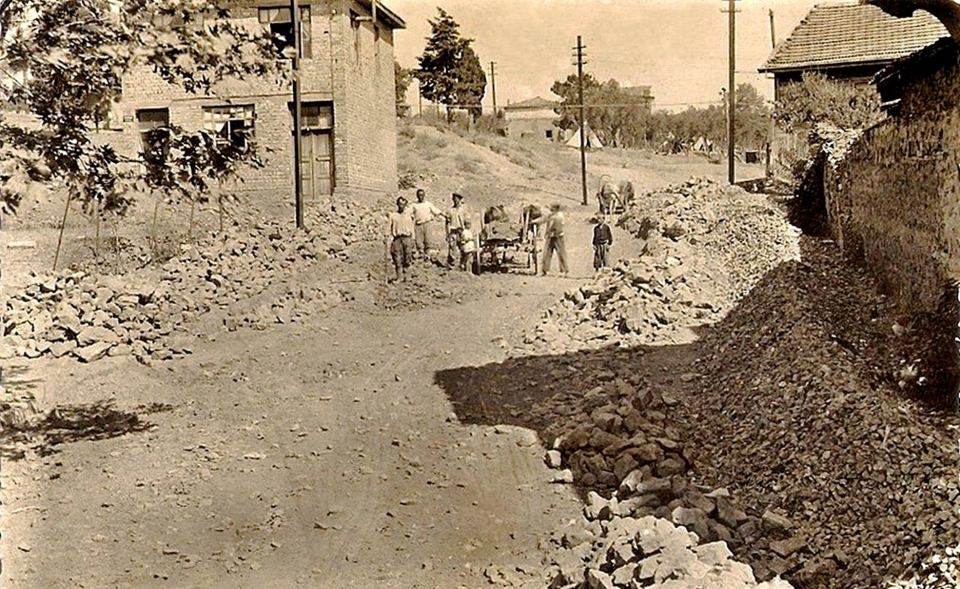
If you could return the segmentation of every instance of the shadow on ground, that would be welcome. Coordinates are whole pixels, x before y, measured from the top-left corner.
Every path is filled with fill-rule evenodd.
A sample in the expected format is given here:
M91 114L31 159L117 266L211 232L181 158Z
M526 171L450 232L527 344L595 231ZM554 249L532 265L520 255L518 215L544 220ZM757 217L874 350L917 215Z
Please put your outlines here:
M511 424L535 429L547 445L590 417L589 390L627 380L639 390L651 389L679 400L666 414L696 452L694 476L710 486L728 486L744 505L759 512L769 508L781 509L801 525L807 539L803 559L818 566L786 575L799 587L873 586L916 568L922 559L959 540L960 516L939 522L940 513L954 513L946 499L930 489L930 480L954 478L959 465L950 426L959 422L948 408L956 378L952 345L954 320L952 307L927 317L903 317L863 270L844 261L831 242L803 238L803 261L785 262L767 274L720 323L701 330L701 340L692 344L663 347L617 348L512 358L500 363L439 371L435 376L463 424ZM917 361L919 378L903 377L903 366ZM750 563L755 555L746 547L736 555Z
M155 425L141 416L172 410L171 405L157 403L138 406L130 411L117 409L112 401L99 401L95 403L58 406L42 416L27 417L14 423L5 424L0 432L0 457L10 460L22 460L30 451L43 457L58 452L63 444L112 438L151 429Z

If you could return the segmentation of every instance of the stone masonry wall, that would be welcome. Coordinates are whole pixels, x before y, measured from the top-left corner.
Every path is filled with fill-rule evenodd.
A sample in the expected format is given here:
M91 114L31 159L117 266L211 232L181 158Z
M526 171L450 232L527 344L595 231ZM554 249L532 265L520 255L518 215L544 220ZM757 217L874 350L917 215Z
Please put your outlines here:
M302 61L302 102L334 103L334 161L336 193L345 195L368 191L391 192L396 189L396 122L395 118L392 32L382 24L378 49L374 52L372 23L360 23L360 42L357 46L349 11L366 14L358 4L350 0L320 2L304 0L300 4L310 4L312 56ZM265 200L264 204L292 202L293 159L291 97L288 85L265 79L225 80L214 89L216 97L193 95L166 83L148 68L141 68L125 78L123 99L117 106L117 121L111 130L101 132L102 139L125 153L135 153L140 148L136 110L146 108L169 108L171 122L191 130L202 128L202 107L230 104L253 105L255 114L254 133L266 165L264 169L243 171L239 182L229 188ZM259 27L257 7L278 4L266 0L256 3L239 1L232 11L233 18L252 28ZM360 61L356 59L355 46L360 48Z
M960 176L960 108L954 101L942 100L944 96L956 97L960 91L957 66L949 64L940 75L919 80L906 89L900 113L867 131L834 170L828 164L825 176L825 193L831 229L845 250L862 259L905 310L915 312L935 312L947 291L950 278L960 278Z

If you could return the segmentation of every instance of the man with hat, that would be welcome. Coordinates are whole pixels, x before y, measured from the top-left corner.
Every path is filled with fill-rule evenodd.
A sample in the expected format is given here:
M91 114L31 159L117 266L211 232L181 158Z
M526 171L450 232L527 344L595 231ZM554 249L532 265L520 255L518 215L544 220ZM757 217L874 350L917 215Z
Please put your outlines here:
M461 194L452 193L452 206L446 213L446 233L448 249L447 263L448 267L456 267L455 262L458 266L463 255L461 239L467 218L467 213L462 205L464 198ZM458 259L454 260L455 251Z

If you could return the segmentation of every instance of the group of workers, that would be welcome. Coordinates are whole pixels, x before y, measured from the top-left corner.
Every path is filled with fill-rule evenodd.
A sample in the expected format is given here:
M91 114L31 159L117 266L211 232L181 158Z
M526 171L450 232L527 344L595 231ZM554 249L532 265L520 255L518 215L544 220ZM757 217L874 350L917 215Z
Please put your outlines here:
M442 211L427 199L424 189L417 189L415 202L411 204L402 196L396 199L396 211L389 215L388 251L395 270L395 277L389 281L406 281L406 272L416 259L429 263L440 264L440 243L446 242L448 251L445 262L448 268L458 267L462 270L475 270L478 244L461 194L452 193L452 205L446 211ZM544 245L541 272L545 277L549 272L554 254L558 257L560 275L566 276L569 272L564 236L564 215L560 204L552 204L546 216L539 215L530 219L530 223L537 228L535 235L542 237ZM599 215L593 232L594 268L598 269L608 265L608 253L613 241L612 233L603 216ZM441 241L435 234L439 221L443 222L445 239Z

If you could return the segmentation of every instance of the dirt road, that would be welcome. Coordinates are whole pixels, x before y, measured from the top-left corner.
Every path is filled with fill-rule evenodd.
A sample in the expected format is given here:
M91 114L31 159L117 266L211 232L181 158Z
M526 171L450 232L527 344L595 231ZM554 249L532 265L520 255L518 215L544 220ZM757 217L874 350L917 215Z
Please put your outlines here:
M536 318L560 293L576 284L576 278L486 275L475 279L480 301L392 314L372 313L362 299L296 326L183 338L194 351L187 359L144 367L127 358L111 358L89 365L50 360L34 361L20 378L31 381L41 409L60 406L59 418L86 426L64 438L54 422L33 452L4 464L5 507L3 549L4 587L478 587L500 580L512 586L539 586L553 548L549 537L578 515L581 506L570 486L551 484L540 443L529 430L461 425L434 377L441 370L502 361L506 356L499 342ZM573 210L567 226L573 277L591 274L587 211ZM114 413L94 404L114 400Z

